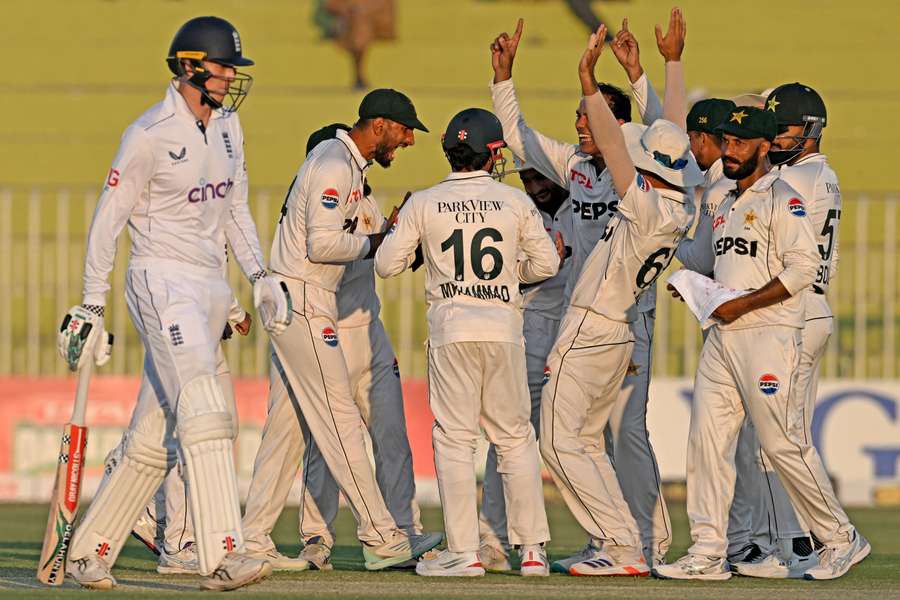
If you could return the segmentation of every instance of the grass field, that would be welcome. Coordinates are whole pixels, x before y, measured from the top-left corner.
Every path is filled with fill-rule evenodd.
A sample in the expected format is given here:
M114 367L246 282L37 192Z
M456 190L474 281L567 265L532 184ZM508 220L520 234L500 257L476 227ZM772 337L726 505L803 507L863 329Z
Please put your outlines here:
M0 51L10 57L0 89L0 189L11 190L10 211L0 215L0 315L10 326L0 333L0 374L62 374L63 366L55 355L55 330L60 314L79 298L85 224L125 126L162 96L169 74L162 60L177 26L197 14L220 14L240 28L246 54L256 60L252 93L241 109L254 207L265 251L283 193L301 160L307 134L330 121L353 121L361 94L350 90L349 61L333 44L322 41L312 23L313 0L43 0L3 3L7 28L0 40ZM840 177L846 205L841 228L842 267L833 301L839 312L838 332L823 365L826 376L890 377L900 371L900 360L883 349L897 347L898 319L884 308L900 287L885 292L885 283L900 279L900 265L885 260L896 252L897 213L888 213L884 199L898 191L893 160L900 100L900 78L890 76L900 55L891 30L900 15L900 3L873 0L800 2L765 0L739 6L706 0L683 0L689 31L684 59L688 88L724 97L800 79L822 92L830 114L823 147ZM369 179L385 207L396 202L405 190L431 185L448 171L439 146L440 133L453 113L467 106L490 106L488 85L491 75L487 45L498 32L512 28L518 15L526 19L526 30L514 72L525 114L532 125L559 139L574 141L573 112L579 93L575 67L587 34L560 0L397 0L397 41L374 45L369 58L370 78L374 85L395 87L409 93L432 133L419 135L415 147L402 151L391 169L373 168ZM385 318L405 374L423 376L425 328L420 274L384 284ZM595 7L615 26L627 15L642 46L643 62L652 80L661 88L662 64L652 37L653 23L663 23L673 0L596 1ZM667 343L654 357L657 374L691 374L699 333L679 305L669 305L657 325L657 338ZM142 353L121 301L125 261L121 252L107 318L119 340L108 373L136 373ZM266 337L255 332L252 349L231 350L228 358L236 375L259 375L266 364ZM627 80L608 51L600 60L599 77L624 86ZM867 220L860 223L855 204L862 193L874 199ZM61 222L69 229L69 239L59 241ZM61 201L55 196L60 187L72 192ZM240 285L242 300L249 304L248 286ZM866 259L856 262L866 244Z
M900 510L866 509L851 511L851 518L872 542L873 554L841 580L825 582L758 580L734 577L726 582L711 583L659 581L651 579L595 579L554 575L547 579L524 579L514 573L489 575L483 578L438 580L417 577L409 572L365 573L359 549L354 543L355 525L348 509L342 509L338 524L338 544L333 557L336 571L277 574L259 585L238 592L240 598L304 597L323 598L366 598L386 600L397 598L487 598L525 600L551 598L667 599L747 599L801 597L819 600L886 600L900 597ZM46 517L46 507L33 505L0 505L0 598L61 598L86 597L70 579L61 590L42 589L33 577ZM121 586L113 593L102 593L102 598L157 598L194 591L198 581L197 577L157 575L153 556L138 543L130 540L122 553L114 573ZM563 557L583 546L582 534L563 504L554 502L547 505L553 539L550 546L551 557ZM296 539L296 514L289 508L282 516L273 535L284 552L295 553L299 548ZM684 505L673 505L672 514L675 542L669 554L670 561L681 556L689 541ZM422 515L427 529L442 530L440 510L428 509Z

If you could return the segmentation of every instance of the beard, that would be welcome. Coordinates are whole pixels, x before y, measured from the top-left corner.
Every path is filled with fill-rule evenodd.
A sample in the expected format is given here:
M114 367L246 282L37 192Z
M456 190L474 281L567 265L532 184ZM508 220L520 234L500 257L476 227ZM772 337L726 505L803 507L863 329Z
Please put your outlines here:
M723 158L723 174L729 179L736 180L740 180L745 178L752 174L757 168L760 160L756 153L742 163L734 164L731 159Z
M393 157L392 155L393 149L389 147L388 142L379 142L376 146L373 159L383 168L387 168L391 165Z

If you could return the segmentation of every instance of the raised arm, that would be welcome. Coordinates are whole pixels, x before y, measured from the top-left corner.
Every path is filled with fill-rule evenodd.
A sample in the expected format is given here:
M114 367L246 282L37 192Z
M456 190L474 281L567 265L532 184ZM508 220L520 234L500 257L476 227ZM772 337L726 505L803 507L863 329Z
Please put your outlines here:
M666 84L663 108L664 118L674 123L682 129L686 131L686 124L687 110L685 84L681 58L684 48L686 35L686 24L680 8L673 8L671 12L668 30L664 37L660 26L656 24L655 31L658 48L665 61L666 79Z
M491 89L494 111L503 126L504 139L513 154L534 165L536 169L559 185L568 189L569 185L569 164L576 152L575 146L548 137L529 127L521 113L512 78L512 68L524 26L523 20L519 19L514 33L511 37L505 32L500 34L490 45L494 77Z
M633 98L641 116L643 123L647 125L658 119L663 117L663 106L641 65L638 42L628 28L628 19L623 19L622 28L610 44L611 49L616 58L625 71L630 83Z
M612 176L614 186L619 197L624 197L634 178L636 171L630 158L620 126L597 87L594 69L601 53L606 33L606 26L602 25L596 32L592 34L579 63L579 78L581 82L591 133L604 158L606 165Z

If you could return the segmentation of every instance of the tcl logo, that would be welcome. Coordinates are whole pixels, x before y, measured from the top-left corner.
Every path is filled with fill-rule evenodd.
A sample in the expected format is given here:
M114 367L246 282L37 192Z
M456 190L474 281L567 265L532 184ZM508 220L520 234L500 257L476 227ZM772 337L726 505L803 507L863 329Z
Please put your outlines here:
M720 215L715 218L715 219L712 226L713 230L717 229L719 226L724 225L725 221L725 217L721 215Z
M570 168L571 177L571 181L577 183L583 187L587 189L593 189L590 179L584 174L580 172Z
M209 183L191 189L188 195L188 201L192 203L203 202L212 199L221 198L225 198L228 193L233 186L233 181L230 179L215 184Z
M107 177L106 184L108 187L113 188L117 186L120 180L120 171L112 167L109 172Z

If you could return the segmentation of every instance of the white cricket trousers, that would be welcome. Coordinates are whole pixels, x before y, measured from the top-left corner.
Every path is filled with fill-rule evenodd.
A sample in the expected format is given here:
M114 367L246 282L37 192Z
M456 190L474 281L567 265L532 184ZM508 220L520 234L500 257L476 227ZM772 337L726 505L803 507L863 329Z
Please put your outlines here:
M691 554L723 557L727 550L726 528L735 482L735 454L737 437L745 415L750 417L762 448L773 464L795 508L817 538L825 544L849 541L853 528L837 499L819 456L807 433L804 418L807 395L799 386L802 345L801 330L781 325L723 331L713 326L704 344L696 378L687 456L687 507L693 542Z
M612 321L588 310L570 307L562 323L556 343L549 357L549 379L543 390L541 409L541 454L572 514L589 535L608 544L630 547L638 552L642 549L639 529L625 500L615 471L607 454L604 433L619 395L632 354L634 340L628 323Z
M477 552L479 548L477 497L474 457L482 430L496 449L499 474L502 480L508 525L507 529L509 542L515 545L541 544L550 539L545 509L535 433L530 420L530 402L527 383L525 350L522 346L501 342L459 342L428 348L428 385L430 406L435 419L432 431L436 471L449 550L453 552Z

